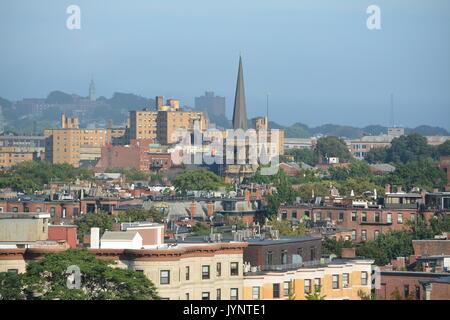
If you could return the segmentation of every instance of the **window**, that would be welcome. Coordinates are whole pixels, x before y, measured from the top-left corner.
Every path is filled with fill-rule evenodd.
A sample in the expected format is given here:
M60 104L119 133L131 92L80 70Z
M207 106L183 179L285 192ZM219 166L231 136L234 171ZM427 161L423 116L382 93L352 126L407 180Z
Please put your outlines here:
M160 284L170 284L170 271L168 270L161 270L160 273Z
M362 212L361 222L362 221L363 222L367 222L367 213L366 212Z
M238 288L231 288L230 291L230 300L238 300Z
M314 283L315 281L315 292L320 292L321 290L321 279L319 278L315 278Z
M278 283L274 283L273 286L273 298L280 298L280 285Z
M221 263L217 263L216 268L216 276L219 277L221 276Z
M18 207L13 207L13 212L18 212Z
M316 220L317 221L321 221L322 220L321 213L322 212L317 212L316 214L315 212Z
M293 219L297 219L297 211L293 211L292 213L292 217Z
M375 241L379 236L379 232L380 234L379 230L375 230L374 233L374 237Z
M202 300L210 300L210 293L208 292L202 292Z
M202 279L210 279L210 266L208 265L203 265L202 268Z
M286 211L282 211L282 220L286 220L287 218L287 212Z
M286 264L288 263L287 260L288 257L287 250L282 250L281 253L281 264Z
M397 216L397 223L399 224L403 224L403 215L402 213L398 213Z
M9 273L18 274L18 269L7 269L8 274Z
M404 297L407 298L409 297L409 285L404 285Z
M253 287L252 294L252 299L255 300L259 300L260 298L260 287Z
M351 215L351 221L356 221L356 215L357 213L356 212L352 212Z
M349 275L348 273L344 273L342 276L343 282L343 286L344 288L348 288L349 286Z
M55 215L55 208L53 207L50 208L50 213L51 217L54 217Z
M217 300L221 300L221 289L219 288L220 289L216 289L216 292Z
M297 250L297 254L302 257L303 260L303 248L298 248Z
M290 287L290 283L289 281L285 281L284 283L283 292L284 290L283 295L286 297L290 296L289 295Z
M416 220L416 214L412 213L410 215L410 221L415 222Z
M392 213L387 213L387 223L392 223Z
M366 241L367 239L367 232L366 230L362 230L361 233L361 239L362 241Z
M357 234L356 230L352 230L352 240L356 240L357 236Z
M144 273L144 270L138 269L135 270L135 271L140 273Z
M304 282L304 290L305 294L310 294L311 292L311 280L309 279L305 279Z
M266 265L273 265L273 251L267 251L266 254Z
M368 273L364 271L361 274L361 285L367 285L368 281Z
M381 213L377 212L375 214L375 222L380 222L380 214Z
M239 275L238 262L232 262L230 265L230 275L233 276L237 276Z
M314 247L312 247L310 248L311 260L315 260L316 258L316 248Z
M420 300L421 295L420 292L420 288L419 286L415 286L415 296L416 300Z
M339 220L344 220L344 212L340 212L339 215Z
M304 211L304 215L308 217L310 217L310 212L308 211Z
M185 280L190 280L190 267L188 266L186 266L185 271Z
M186 300L190 300L190 296L189 293L186 293Z
M72 213L74 217L78 216L79 214L79 209L77 208L73 208Z
M332 220L332 212L328 212L328 219L331 220Z
M332 278L332 288L335 289L339 289L339 275L333 275Z

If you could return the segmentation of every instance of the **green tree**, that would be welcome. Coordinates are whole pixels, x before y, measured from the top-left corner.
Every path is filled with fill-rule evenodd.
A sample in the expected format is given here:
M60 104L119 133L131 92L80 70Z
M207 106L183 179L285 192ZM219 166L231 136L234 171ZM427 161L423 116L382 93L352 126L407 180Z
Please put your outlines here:
M410 230L389 230L389 231L381 235L374 241L367 241L356 248L356 252L357 256L363 256L367 258L375 259L375 264L380 265L385 265L389 263L392 258L409 256L413 253L412 242L412 234Z
M71 165L66 163L60 164L53 164L45 162L26 161L16 165L6 172L0 172L0 187L11 187L14 191L31 192L42 189L42 185L47 184L53 181L68 182L74 182L78 179L83 180L92 180L94 175L93 171L82 168L76 168Z
M70 249L65 251L57 253L49 253L45 255L44 259L32 262L27 265L27 270L23 277L24 281L24 292L27 298L33 300L51 300L55 299L68 300L146 300L159 299L154 285L144 274L131 270L111 267L117 262L95 258L94 254L89 252L85 249ZM70 289L67 286L68 273L66 273L68 266L79 266L81 273L81 279L80 288Z
M152 218L154 222L161 223L164 221L164 214L159 210L153 207L148 209L142 208L127 208L124 212L120 212L117 216L120 222L130 222L146 221L147 219Z
M227 187L228 185L224 182L223 178L217 175L210 171L203 169L193 171L189 170L184 170L172 180L175 187L178 192L186 193L188 191L199 190L208 191L212 191L217 190L221 187Z
M280 221L275 219L273 219L269 221L269 223L270 224L273 230L279 230L279 234L280 236L289 237L302 237L306 235L306 227L304 223L300 223L296 224L292 223L291 221L285 220Z
M304 201L311 199L313 194L315 195L313 196L321 196L323 197L329 195L329 188L328 190L329 185L325 182L324 181L322 182L306 183L301 186L297 193L298 196Z
M411 161L407 163L400 163L396 164L396 169L394 172L390 173L383 178L383 184L402 185L409 189L416 187L431 191L435 188L443 189L447 183L447 177L444 171L438 167L438 163L430 158L426 158L418 161Z
M359 289L357 293L358 297L362 300L378 300L378 297L373 293L369 294L365 293L362 289Z
M305 294L305 299L308 300L326 300L326 295L322 295L321 292L322 286L320 286L319 285L318 290L314 290L314 293Z
M436 153L437 157L444 156L450 156L450 140L447 140L442 144L438 146L437 147Z
M323 247L323 252L326 254L334 254L338 256L341 256L342 252L342 248L352 248L354 247L353 242L349 240L345 240L341 238L337 240L335 239L329 238L325 237L327 238L324 238L322 243Z
M101 211L96 213L89 213L85 214L80 217L75 219L74 223L78 228L77 233L80 240L85 234L89 234L91 228L96 227L100 228L100 235L106 230L112 230L114 221L114 218L106 212Z
M314 151L318 158L323 159L327 157L338 157L341 162L349 161L353 158L344 140L335 136L325 136L327 137L322 137L318 139Z
M0 300L22 300L26 298L22 291L23 284L22 282L22 278L20 274L16 274L9 272L0 272Z
M202 223L198 222L192 227L192 232L197 236L203 236L208 235L211 233L211 229L206 225Z
M294 156L295 161L298 162L303 162L311 166L313 166L317 164L317 156L312 150L305 148L301 148L299 149L293 149L286 152L286 155L290 155Z
M293 186L289 182L287 177L282 169L279 169L276 175L271 178L274 182L274 186L276 187L276 191L266 196L267 205L266 209L268 217L273 217L277 215L279 207L281 203L292 204L295 200L299 193L291 187Z

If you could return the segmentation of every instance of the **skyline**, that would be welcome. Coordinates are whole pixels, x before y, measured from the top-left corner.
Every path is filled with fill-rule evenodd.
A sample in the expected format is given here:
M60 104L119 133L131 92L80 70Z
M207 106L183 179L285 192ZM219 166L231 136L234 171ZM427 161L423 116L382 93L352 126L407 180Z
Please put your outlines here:
M239 4L239 10L233 11L238 1L211 3L204 1L165 3L161 1L137 2L132 8L121 2L77 1L82 13L81 30L67 30L65 10L71 1L52 2L4 1L0 6L0 23L5 46L0 64L1 97L12 100L28 97L44 97L54 89L86 96L91 76L95 80L98 96L112 97L113 92L128 92L147 97L162 95L168 98L179 98L183 104L194 106L194 97L202 95L206 91L213 91L227 100L226 116L231 118L238 58L242 52L246 81L247 109L249 118L266 115L266 93L271 91L269 119L286 126L299 122L314 126L329 123L362 127L372 124L390 125L390 95L394 92L396 125L411 127L421 125L439 126L450 130L450 94L448 87L450 80L450 46L443 40L450 36L450 3L438 0L427 5L422 1L377 2L382 11L382 30L369 31L366 27L366 9L372 1L349 1L344 4L334 4L330 1L307 1L297 2L284 0L279 2L265 1Z

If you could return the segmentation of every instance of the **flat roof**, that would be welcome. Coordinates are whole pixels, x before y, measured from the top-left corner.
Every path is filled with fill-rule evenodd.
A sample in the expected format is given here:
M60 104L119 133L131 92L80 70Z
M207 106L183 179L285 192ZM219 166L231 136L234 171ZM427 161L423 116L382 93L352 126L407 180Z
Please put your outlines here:
M40 213L14 212L5 212L1 214L0 215L0 219L40 219L49 218L51 217L49 213Z
M139 232L124 232L118 231L120 232L110 231L106 231L102 237L101 236L101 241L106 240L133 240L137 233Z

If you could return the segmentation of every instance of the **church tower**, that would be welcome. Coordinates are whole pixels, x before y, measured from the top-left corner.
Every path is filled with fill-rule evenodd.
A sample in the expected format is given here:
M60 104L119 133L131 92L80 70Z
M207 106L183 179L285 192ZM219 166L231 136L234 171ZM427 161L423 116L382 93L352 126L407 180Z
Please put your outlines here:
M92 78L91 81L89 88L89 100L92 102L96 101L97 97L96 99L96 91L95 84Z
M248 127L247 122L247 118L245 92L243 74L242 57L240 57L239 63L239 67L237 81L235 97L234 109L233 114L233 130L240 129L247 130Z

